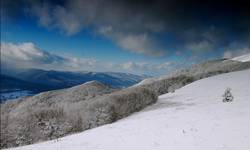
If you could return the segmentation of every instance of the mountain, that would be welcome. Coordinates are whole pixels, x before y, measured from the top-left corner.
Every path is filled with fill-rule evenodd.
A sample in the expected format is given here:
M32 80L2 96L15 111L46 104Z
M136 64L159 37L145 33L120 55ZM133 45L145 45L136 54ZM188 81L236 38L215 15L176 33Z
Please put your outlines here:
M24 70L20 71L15 74L11 75L15 77L22 80L51 86L57 88L62 88L69 87L80 84L90 81L95 80L101 82L101 83L109 85L116 88L121 88L130 86L146 78L143 76L135 75L126 73L104 72L74 72L58 71L50 70L50 71L35 69L27 69L29 70Z
M95 80L100 82L106 85L108 85L114 88L125 88L133 85L148 77L146 76L142 76L125 73L105 72L74 72L56 71L50 70L50 71L35 69L28 69L26 70L18 70L14 72L7 71L3 71L3 73L0 77L2 82L1 91L4 91L4 94L10 95L9 93L14 91L18 88L18 92L27 90L31 94L40 93L38 92L53 90L66 88L85 83L86 82ZM19 97L15 92L15 96L10 97L6 96L1 98L2 100L7 99Z
M24 145L42 141L49 140L96 127L104 124L111 123L127 116L134 112L138 111L157 101L157 97L154 92L143 88L130 88L118 90L110 88L110 87L96 81L91 81L84 84L65 89L51 91L40 93L36 95L17 99L10 101L6 101L1 104L1 126L0 147L3 148Z
M12 77L5 75L0 75L0 81L1 79L0 86L0 95L1 93L0 101L2 101L8 99L18 98L19 97L26 96L41 92L42 91L47 90L51 90L53 89L48 86L47 86L40 84L34 83L27 81L26 81Z
M0 91L3 92L11 89L16 90L16 89L20 89L20 87L23 87L23 89L28 89L26 90L33 88L34 86L33 87L32 83L25 81L12 77L5 75L0 75L1 83L0 82L1 87Z
M250 95L250 90L249 86L250 80L250 69L241 71L228 73L206 78L192 83L177 90L173 93L169 93L159 96L158 101L154 104L137 113L132 114L131 116L111 124L109 124L84 132L49 141L21 147L15 148L15 150L51 150L58 149L77 150L86 149L90 150L113 149L125 150L132 149L158 150L169 149L187 149L198 150L233 149L248 150L250 146L250 138L249 134L250 130L250 103L249 99ZM233 101L225 103L222 96L227 87L232 88Z

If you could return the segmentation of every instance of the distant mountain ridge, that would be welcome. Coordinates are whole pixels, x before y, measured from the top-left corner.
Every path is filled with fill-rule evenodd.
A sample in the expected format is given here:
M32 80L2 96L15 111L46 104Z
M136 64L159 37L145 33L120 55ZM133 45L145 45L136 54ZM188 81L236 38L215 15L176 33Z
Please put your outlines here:
M28 69L26 70L19 70L15 72L3 71L0 77L1 81L1 91L10 92L17 90L15 89L23 90L27 90L34 94L45 91L60 89L67 88L81 84L91 81L97 81L101 83L109 86L113 88L125 88L133 85L148 77L146 76L141 76L127 73L105 72L76 72L58 71L50 70L50 71L38 69ZM9 99L7 97L2 99ZM15 95L15 93L12 94Z
M52 90L54 89L50 87L42 84L34 83L27 81L22 80L17 78L5 75L0 75L0 81L1 79L0 86L0 102L5 100L8 99L14 99L19 97L31 95L44 91L48 90Z
M66 88L64 87L69 87L91 81L95 80L108 85L115 88L121 88L130 86L146 78L146 76L142 76L131 74L126 73L106 72L79 72L59 71L49 70L49 71L37 69L28 69L30 70L26 70L18 72L17 73L12 75L12 76L25 81L29 81L35 83L39 83L47 85L57 87L55 88L61 87Z
M32 82L27 81L10 76L1 74L0 77L1 81L0 88L0 92L15 90L21 89L25 90L42 91L46 89L51 89L49 88L51 87L40 84L36 84Z

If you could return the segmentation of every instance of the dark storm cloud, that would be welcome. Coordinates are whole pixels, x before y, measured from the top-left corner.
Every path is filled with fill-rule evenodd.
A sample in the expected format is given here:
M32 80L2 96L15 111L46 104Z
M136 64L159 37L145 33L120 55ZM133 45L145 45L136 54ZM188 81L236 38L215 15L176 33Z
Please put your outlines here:
M73 35L80 31L90 27L94 32L107 38L113 41L122 48L137 53L141 53L149 55L160 56L166 54L171 47L166 44L160 37L165 33L171 33L176 39L177 43L181 49L187 49L196 52L201 52L214 50L220 48L228 47L233 42L239 42L243 45L249 46L250 24L250 7L246 1L240 0L235 1L225 0L171 0L94 0L76 0L54 1L42 0L40 1L24 0L22 1L8 1L6 4L2 5L7 15L11 17L19 15L22 11L27 13L32 16L37 18L39 24L48 28L57 28L69 35Z

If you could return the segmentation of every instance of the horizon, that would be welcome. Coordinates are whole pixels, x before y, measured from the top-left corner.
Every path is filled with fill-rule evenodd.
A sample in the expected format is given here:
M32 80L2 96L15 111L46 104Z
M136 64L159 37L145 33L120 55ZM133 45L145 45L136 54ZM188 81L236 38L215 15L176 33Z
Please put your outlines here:
M30 68L47 70L66 71L112 72L120 72L141 75L159 76L167 74L178 69L208 60L226 58L230 58L250 53L250 17L249 4L241 0L237 1L203 1L202 3L196 0L189 0L184 2L180 0L174 1L141 1L109 0L105 1L75 0L39 0L35 1L27 0L7 1L3 0L1 3L1 68L12 68L25 69Z

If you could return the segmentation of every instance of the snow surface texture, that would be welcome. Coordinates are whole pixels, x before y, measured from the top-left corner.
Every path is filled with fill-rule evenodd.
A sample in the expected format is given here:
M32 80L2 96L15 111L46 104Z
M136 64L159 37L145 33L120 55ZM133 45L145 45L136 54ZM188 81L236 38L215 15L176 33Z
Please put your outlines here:
M14 150L84 150L124 150L133 149L137 150L141 149L146 150L164 150L168 149L175 150L180 150L184 149L191 150L249 150L250 146L250 90L249 86L250 80L250 70L244 70L220 75L204 79L194 82L179 89L172 93L165 94L160 96L158 102L148 107L143 110L115 123L106 125L77 134L55 140L17 148ZM234 100L228 104L222 102L224 92L227 87L231 87Z
M245 62L250 61L250 54L246 54L246 55L239 56L234 58L231 59L233 60L243 62Z

